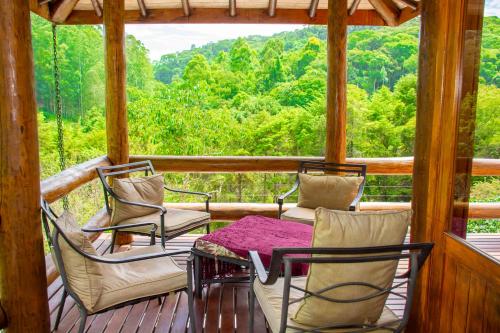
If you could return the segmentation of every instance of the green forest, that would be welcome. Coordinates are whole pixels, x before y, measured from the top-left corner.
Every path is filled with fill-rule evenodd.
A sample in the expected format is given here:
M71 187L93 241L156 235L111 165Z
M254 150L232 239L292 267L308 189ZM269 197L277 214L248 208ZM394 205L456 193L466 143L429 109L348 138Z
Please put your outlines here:
M254 155L319 156L324 154L326 82L326 27L310 25L291 32L278 33L270 37L255 36L211 43L178 53L163 55L159 61L150 61L146 47L132 35L126 35L127 81L130 154L183 155ZM419 32L419 20L413 20L397 28L375 27L350 27L348 37L348 157L387 157L412 156L414 143ZM65 153L68 166L105 154L104 83L104 54L101 26L59 26L58 31L58 48L64 121ZM477 114L475 157L500 158L500 18L486 17L484 21ZM39 108L39 129L42 178L58 173L57 136L54 106L54 80L51 24L33 14L32 21L37 100ZM289 188L293 181L293 175L271 174L168 174L168 181L179 187L213 192L216 201L272 202L273 196ZM380 177L370 176L364 196L365 201L409 201L411 197L411 177ZM474 177L472 201L500 201L500 180L496 177ZM88 186L73 195L72 203L89 212L102 205L102 195L97 186ZM470 231L500 231L499 220L470 222ZM94 198L90 204L81 204L81 197L88 197L89 190ZM183 197L170 200L189 200Z

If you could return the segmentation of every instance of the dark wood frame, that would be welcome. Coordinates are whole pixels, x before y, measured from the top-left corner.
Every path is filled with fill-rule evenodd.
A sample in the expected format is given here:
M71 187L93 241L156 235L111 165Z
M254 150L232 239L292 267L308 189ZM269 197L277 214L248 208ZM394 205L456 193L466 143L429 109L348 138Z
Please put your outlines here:
M137 206L152 208L160 211L160 220L161 242L162 246L165 247L165 242L169 239L171 239L190 231L205 226L208 234L210 231L210 218L206 219L203 223L196 223L187 227L184 227L165 236L165 217L167 210L164 206L128 201L121 198L114 192L107 180L108 177L123 176L138 172L144 172L146 176L155 174L155 170L150 160L118 165L106 166L101 166L96 168L99 177L103 186L105 204L108 214L112 215L112 210L109 203L109 196L123 204ZM164 186L165 189L171 192L195 195L205 197L205 211L209 214L209 205L211 197L210 193L188 191L184 190L175 189ZM112 230L112 251L116 240L118 229ZM145 234L137 231L129 231L126 229L119 232L139 234ZM155 233L152 232L146 235L150 235L152 244L154 244L154 239ZM93 230L85 229L86 232L94 232L103 230Z
M355 211L363 193L366 180L366 174L367 166L363 164L344 164L313 161L301 161L299 165L295 182L291 190L283 194L276 197L276 202L279 206L278 211L278 217L280 220L283 209L284 200L292 194L298 189L300 184L299 175L301 173L306 173L309 171L316 171L347 174L355 174L359 177L361 176L364 178L359 187L358 192L355 198L349 206L349 211Z
M390 323L390 327L383 325L367 325L363 323L356 325L333 325L329 327L314 327L313 332L319 332L324 329L352 328L353 332L368 332L380 328L395 332L402 332L408 324L418 273L433 248L433 243L415 243L411 244L371 247L349 248L277 248L273 250L269 271L267 272L257 252L251 250L249 254L251 283L249 305L250 310L249 333L253 331L255 293L253 289L255 274L263 285L273 285L282 275L284 265L284 278L283 301L281 311L281 324L279 333L284 333L288 328L301 332L308 332L297 327L287 325L290 288L304 291L306 295L302 299L309 297L320 297L325 300L335 303L351 303L360 302L386 294L395 294L406 301L403 317L399 321ZM291 284L292 272L292 264L301 264L362 263L399 260L402 259L409 259L409 269L404 273L396 276L395 279L402 280L388 288L382 288L368 283L352 281L349 285L363 285L372 288L377 291L368 296L357 299L338 300L320 296L318 292L304 290ZM407 296L402 295L393 290L404 285L407 284ZM329 289L347 285L343 282L342 284L330 286ZM396 328L391 327L397 324Z
M83 333L85 329L86 320L89 315L102 313L111 310L153 299L158 299L161 303L161 297L168 295L171 292L186 291L188 298L188 303L191 327L194 327L194 318L192 284L192 266L188 261L187 270L188 279L187 282L187 287L165 293L131 300L94 312L88 311L79 297L72 289L68 282L60 247L59 246L59 237L62 237L70 246L75 251L82 256L90 260L104 264L116 264L147 260L173 256L181 254L190 253L190 251L175 251L135 256L131 256L121 259L111 259L99 256L91 255L83 251L73 244L56 222L58 217L46 201L41 199L42 221L47 240L57 262L64 288L56 319L53 330L57 330L59 324L66 299L68 295L74 299L79 309L81 319L78 332ZM119 226L100 229L115 231L124 228ZM153 224L152 230L156 230L156 225ZM48 222L53 225L52 232ZM125 229L132 226L128 225Z

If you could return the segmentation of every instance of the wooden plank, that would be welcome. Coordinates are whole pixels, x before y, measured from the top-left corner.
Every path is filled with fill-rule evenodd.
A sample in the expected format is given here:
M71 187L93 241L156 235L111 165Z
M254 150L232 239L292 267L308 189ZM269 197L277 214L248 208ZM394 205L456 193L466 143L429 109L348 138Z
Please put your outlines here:
M158 302L158 299L151 300L148 305L145 311L145 314L139 327L136 333L149 333L154 331L157 322L163 306L163 297L161 303Z
M30 0L20 0L18 1L0 1L0 167L0 292L3 308L7 316L8 325L7 332L47 332L49 328L49 315L42 231L40 220L40 179L37 125L37 110L34 86L33 56L31 44L30 15Z
M139 326L142 319L144 315L144 313L148 305L149 301L146 301L133 305L122 328L120 332L123 333L133 333L137 332Z
M488 283L485 298L485 307L483 319L483 328L482 332L486 333L493 332L498 332L500 329L500 295L498 283L497 285Z
M70 193L72 191L89 182L97 177L96 168L102 166L106 166L110 165L109 159L104 155L69 168L57 174L46 179L41 182L41 191L43 198L50 203L55 201Z
M469 298L467 314L467 321L466 332L482 332L485 301L486 285L486 281L475 274L472 274L469 289Z
M219 300L221 297L222 287L218 284L211 284L207 289L206 297L205 328L204 333L217 333L219 325Z
M394 26L398 25L398 20L400 13L400 11L396 4L391 0L368 0L379 14L389 26Z
M347 0L329 0L328 5L327 53L327 63L326 130L326 146L325 158L326 162L345 163L346 157L346 136L347 102L347 35L348 15Z
M171 293L166 297L164 298L163 303L164 303L157 322L156 331L159 332L170 332L170 328L172 324L172 321L175 316L175 310L177 306L178 294Z
M235 312L233 306L234 298L235 294L234 285L227 283L223 285L222 294L220 308L220 332L235 332L234 326Z
M308 156L287 157L275 156L197 156L147 155L132 155L129 162L134 162L147 160L151 160L154 166L158 171L179 172L214 173L255 172L271 172L275 173L288 172L296 172L300 161L305 160L320 161L324 161L324 157ZM368 174L373 175L411 175L413 171L413 157L400 157L396 158L347 158L346 163L357 163L366 164ZM490 176L500 175L500 159L474 159L473 170L473 175Z
M294 24L323 25L327 24L327 9L317 9L315 17L310 18L308 10L298 9L284 9L276 8L276 16L269 16L267 9L260 9L238 8L238 15L233 17L229 16L227 8L191 8L191 15L185 16L183 8L167 8L163 9L150 9L146 18L142 16L139 10L127 10L125 13L125 24L188 24L211 23L242 24ZM355 25L382 26L386 25L385 21L373 10L357 10L354 15L348 17L348 25ZM85 10L74 10L63 24L102 24L102 19L96 16L94 12Z
M58 0L51 5L52 19L53 22L58 23L63 23L68 17L71 13L78 2L80 0Z
M178 297L178 305L176 309L175 316L172 323L171 332L186 332L187 322L189 317L189 313L187 303L187 294L183 292L177 293Z
M456 282L454 291L455 293L453 308L452 317L446 317L441 320L450 321L451 323L451 332L465 332L466 326L467 311L468 309L471 272L467 269L460 265L458 265L456 273Z

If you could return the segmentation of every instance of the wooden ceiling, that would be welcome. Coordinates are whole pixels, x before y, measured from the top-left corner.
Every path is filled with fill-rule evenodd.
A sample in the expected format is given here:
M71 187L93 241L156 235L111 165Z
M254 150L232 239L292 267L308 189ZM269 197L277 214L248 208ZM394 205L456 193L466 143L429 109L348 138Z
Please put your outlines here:
M328 0L125 0L125 23L278 23L301 24L327 24L327 16ZM346 0L348 4L349 18L349 25L383 25L396 26L418 15L419 11L419 1L415 0ZM30 0L32 11L58 24L102 24L102 0Z

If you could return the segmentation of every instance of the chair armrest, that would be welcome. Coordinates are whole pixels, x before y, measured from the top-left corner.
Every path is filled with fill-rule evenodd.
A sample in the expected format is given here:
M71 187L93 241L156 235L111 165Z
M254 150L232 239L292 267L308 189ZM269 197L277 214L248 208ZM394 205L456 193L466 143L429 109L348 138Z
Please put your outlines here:
M113 195L113 198L119 202L128 205L137 206L149 208L156 209L161 211L161 215L164 215L167 211L166 207L151 204L136 202L125 200L120 198L115 195Z
M106 227L98 228L82 228L81 230L84 232L99 232L115 230L119 231L122 229L126 229L144 226L148 226L148 225L152 227L152 232L156 230L158 226L154 223L147 222L143 222L143 223L132 224L120 225Z
M349 206L349 211L355 211L356 209L356 207L359 203L362 196L364 190L365 180L365 179L362 180L364 181L360 184L357 195Z
M250 261L253 265L255 268L258 277L261 282L265 284L266 283L268 279L268 275L266 270L257 251L249 251L249 257Z
M154 259L182 254L187 254L191 252L188 250L180 250L182 251L162 252L151 254L135 256L131 256L126 258L116 259L112 259L104 257L96 256L85 253L80 253L85 257L93 261L102 263L107 264L116 264L127 263L146 260Z
M292 194L298 189L299 183L298 179L297 179L294 184L291 190L290 190L284 194L280 195L276 197L276 202L281 205L282 205L285 199Z
M188 194L201 196L205 196L207 200L210 200L212 196L211 195L210 193L200 192L183 190L170 188L166 186L164 186L165 189L172 192L177 193Z

